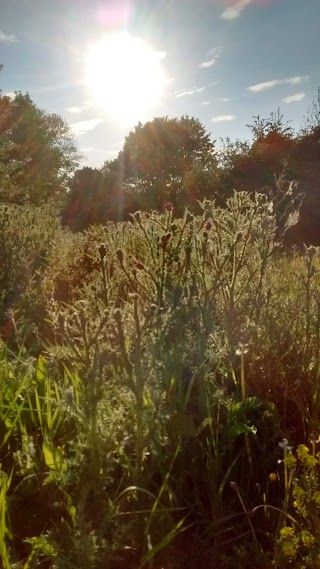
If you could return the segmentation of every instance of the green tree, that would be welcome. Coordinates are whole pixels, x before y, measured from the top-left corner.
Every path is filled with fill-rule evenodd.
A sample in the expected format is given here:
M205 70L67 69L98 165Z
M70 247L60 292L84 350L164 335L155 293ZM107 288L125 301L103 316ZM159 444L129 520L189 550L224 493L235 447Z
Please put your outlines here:
M142 209L154 209L161 210L166 202L172 202L177 211L181 211L185 206L194 207L197 199L211 196L214 189L214 179L217 169L217 160L214 143L198 119L183 116L179 119L157 118L143 125L139 123L131 133L126 137L123 148L118 157L118 168L126 191L134 196Z
M290 156L290 162L291 170L296 172L296 177L299 181L304 197L300 210L298 223L291 235L292 241L298 244L302 242L307 244L320 245L320 234L319 230L320 222L320 197L319 193L320 181L320 121L315 122L302 130L297 137L295 146Z
M226 195L229 196L233 189L253 192L260 191L267 191L271 189L277 189L277 179L283 175L284 170L288 170L288 165L290 161L290 155L295 145L295 140L293 130L284 120L279 110L275 113L271 113L269 118L253 117L254 121L252 125L246 125L250 128L253 138L252 143L237 141L233 143L227 138L222 152L220 178Z
M276 134L287 137L292 137L293 133L292 127L290 127L288 122L284 123L284 116L280 112L280 108L278 108L276 112L271 112L268 118L263 118L258 115L253 117L254 121L253 124L248 124L246 125L251 131L254 141L258 141L265 138L271 134Z
M139 204L130 193L125 191L117 159L106 163L101 170L85 167L75 172L70 184L70 188L62 214L62 223L67 226L73 231L81 231L94 224L102 224L108 221L122 221L130 219L129 214L134 212L139 208Z
M5 203L25 204L23 203L39 204L51 198L60 199L64 195L67 188L68 180L77 163L78 157L72 134L68 126L59 115L47 113L37 107L28 94L16 93L14 99L0 95L0 202Z
M103 223L106 219L106 198L103 185L103 174L99 170L88 167L85 167L76 171L70 184L70 189L65 207L63 211L62 219L62 223L74 231L82 230L94 223Z
M313 132L316 128L320 126L320 87L318 90L318 101L314 100L308 108L306 114L304 118L304 123L301 130L301 135L306 134Z

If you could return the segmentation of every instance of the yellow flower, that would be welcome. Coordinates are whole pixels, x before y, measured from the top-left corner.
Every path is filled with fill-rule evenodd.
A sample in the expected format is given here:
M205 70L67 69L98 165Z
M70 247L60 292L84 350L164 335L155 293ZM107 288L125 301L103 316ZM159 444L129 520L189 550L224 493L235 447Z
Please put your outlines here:
M300 444L297 449L297 453L298 457L303 465L310 468L314 468L318 463L318 461L314 456L310 455L309 448L304 445Z
M294 507L296 508L300 508L303 506L304 502L304 497L306 493L300 486L296 485L293 489L293 495L295 499L294 502Z
M315 543L315 539L313 535L307 531L302 531L301 534L301 538L303 545L307 547L311 547Z
M298 546L298 539L295 533L294 528L286 526L280 530L281 549L284 556L292 559L296 557Z
M283 539L289 539L294 538L295 535L294 528L288 526L284 526L280 531L280 538Z
M293 452L289 452L286 456L285 458L285 462L288 467L288 468L292 468L295 464L297 461L295 457L292 453Z
M269 479L271 482L275 482L276 481L278 477L276 473L272 472L269 475Z
M288 542L283 542L281 546L282 548L282 552L285 557L294 558L296 557L297 549L297 547L295 543L291 541L286 541Z

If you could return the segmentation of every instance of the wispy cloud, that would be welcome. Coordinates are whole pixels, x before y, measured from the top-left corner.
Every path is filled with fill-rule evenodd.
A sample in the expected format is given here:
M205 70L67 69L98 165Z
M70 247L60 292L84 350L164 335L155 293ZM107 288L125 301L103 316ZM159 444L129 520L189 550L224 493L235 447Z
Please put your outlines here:
M193 88L189 90L179 91L175 92L175 94L177 98L185 96L191 96L197 93L203 92L206 88L207 87L201 87L199 88Z
M78 106L74 106L65 108L66 111L72 114L79 114L81 113L89 107L86 105L80 105Z
M295 76L295 77L280 79L272 80L253 85L248 87L248 90L252 92L259 92L273 88L280 85L289 84L293 85L300 84L305 81L306 81L311 77L307 76Z
M89 120L81 121L71 124L71 128L74 134L79 135L85 134L87 132L95 129L97 125L98 125L104 122L104 120L102 119L91 119Z
M85 147L87 148L83 148L82 151L83 152L88 152L86 153L93 151L94 149L94 147Z
M214 65L219 58L221 53L221 48L213 48L206 54L208 59L207 59L199 64L200 69L201 68L208 68Z
M235 120L237 118L233 115L219 115L214 117L210 120L214 123L217 123L222 122Z
M174 94L177 98L185 96L191 96L197 93L201 93L202 92L210 86L211 86L215 85L219 83L219 81L215 81L213 82L212 82L207 85L199 87L193 87L190 89L175 91Z
M305 95L306 96L304 92L300 92L293 95L289 96L288 96L282 99L282 101L288 104L295 102L299 102L304 99Z
M210 103L210 101L201 101L201 104L205 106L209 105Z
M227 20L232 20L236 19L240 16L244 9L252 3L252 0L236 0L231 6L227 6L223 11L220 16L222 19Z
M4 43L8 43L10 44L18 42L18 40L16 36L12 34L7 34L4 32L0 30L0 42Z
M200 63L199 66L201 68L208 68L214 65L217 59L216 57L213 58Z

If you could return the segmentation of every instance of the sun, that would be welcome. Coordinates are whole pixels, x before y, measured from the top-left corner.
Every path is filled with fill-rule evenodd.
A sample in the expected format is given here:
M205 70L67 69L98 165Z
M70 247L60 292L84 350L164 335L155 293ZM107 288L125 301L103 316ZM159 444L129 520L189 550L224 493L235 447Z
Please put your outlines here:
M165 90L167 81L163 65L164 53L156 52L143 40L124 32L109 35L95 44L89 49L86 57L85 66L86 83L91 94L93 101L100 106L115 120L124 125L142 120L157 106Z

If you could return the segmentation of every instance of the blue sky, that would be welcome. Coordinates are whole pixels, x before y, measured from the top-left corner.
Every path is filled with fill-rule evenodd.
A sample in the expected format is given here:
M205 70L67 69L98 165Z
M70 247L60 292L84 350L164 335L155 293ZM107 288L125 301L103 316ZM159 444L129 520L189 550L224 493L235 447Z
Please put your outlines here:
M248 139L250 133L245 125L252 122L252 115L267 116L279 107L287 120L296 128L300 127L308 107L317 97L317 90L320 85L319 40L320 0L54 0L11 0L1 5L0 38L0 63L5 64L0 76L0 86L4 94L17 90L28 91L35 102L42 108L59 114L72 126L79 149L85 154L84 163L93 166L99 166L106 160L114 158L121 147L125 136L139 120L151 119L155 116L179 116L186 114L199 118L219 145L219 137ZM113 109L107 109L93 99L85 74L86 54L95 43L115 32L123 30L147 42L153 52L161 54L161 65L167 79L161 100L152 106L144 116L136 116L134 121L123 124L113 116ZM105 70L102 64L101 77ZM112 76L104 79L112 81Z

